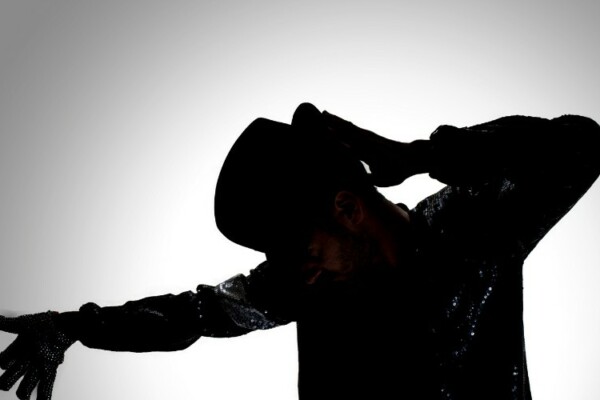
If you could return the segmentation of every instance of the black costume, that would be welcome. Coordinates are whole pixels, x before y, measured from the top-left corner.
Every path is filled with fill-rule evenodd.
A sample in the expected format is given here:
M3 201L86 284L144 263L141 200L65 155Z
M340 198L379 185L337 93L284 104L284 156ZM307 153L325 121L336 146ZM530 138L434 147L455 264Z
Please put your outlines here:
M429 175L449 185L409 211L413 233L404 267L357 291L335 290L326 298L318 298L298 309L289 297L285 277L276 264L262 263L247 276L239 275L215 287L200 284L195 292L146 298L117 307L100 307L90 302L77 313L63 313L60 320L67 331L88 347L122 351L172 351L186 348L202 336L229 337L297 321L299 360L299 399L396 398L425 399L530 399L525 355L522 312L522 263L539 241L591 186L600 172L600 129L594 121L578 116L565 116L551 120L514 116L467 128L440 127L429 140L412 142L429 162Z

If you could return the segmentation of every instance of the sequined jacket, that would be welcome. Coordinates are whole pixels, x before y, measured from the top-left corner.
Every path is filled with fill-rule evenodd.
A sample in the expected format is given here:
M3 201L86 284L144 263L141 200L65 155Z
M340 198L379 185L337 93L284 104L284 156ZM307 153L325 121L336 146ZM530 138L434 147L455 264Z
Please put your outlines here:
M289 297L288 283L281 267L265 261L247 275L238 275L216 286L200 285L195 291L146 298L115 307L101 307L90 302L77 313L66 313L71 332L87 347L119 351L171 351L184 349L202 337L233 337L260 329L267 329L296 321L298 333L300 399L404 398L411 399L531 399L524 346L522 274L523 261L548 231L567 213L600 175L600 127L593 121L579 116L563 116L552 120L514 115L468 128L439 127L426 143L429 174L448 185L410 210L412 237L403 268L381 277L380 281L349 294L342 288L300 307Z

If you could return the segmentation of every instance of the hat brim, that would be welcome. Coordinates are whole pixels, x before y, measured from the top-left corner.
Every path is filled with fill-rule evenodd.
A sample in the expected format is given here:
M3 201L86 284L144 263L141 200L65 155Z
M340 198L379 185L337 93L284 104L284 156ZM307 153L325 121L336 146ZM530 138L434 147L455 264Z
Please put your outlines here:
M216 185L214 211L217 227L228 239L243 246L266 253L284 241L293 241L311 224L319 204L330 190L335 191L340 182L365 178L366 173L360 162L352 157L344 147L327 134L326 126L320 112L312 104L304 103L296 109L291 125L262 118L258 118L249 125L234 143L224 162Z

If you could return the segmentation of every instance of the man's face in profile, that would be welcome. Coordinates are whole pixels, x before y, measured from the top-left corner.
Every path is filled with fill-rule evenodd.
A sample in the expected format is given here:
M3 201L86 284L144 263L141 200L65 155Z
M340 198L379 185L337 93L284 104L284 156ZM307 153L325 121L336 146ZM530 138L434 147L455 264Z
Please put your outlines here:
M397 279L405 259L405 255L410 253L410 242L409 217L406 211L382 198L368 201L362 196L349 191L339 191L332 201L332 206L323 216L304 229L302 236L281 244L279 257L289 265L293 265L294 271L299 272L302 286L310 293L318 294L330 291L334 288L349 293L359 291L363 293L375 290L385 281Z
M299 272L304 285L312 291L317 290L325 290L333 285L353 286L366 279L375 269L376 259L375 244L371 238L364 229L364 225L360 223L354 223L357 219L354 212L347 212L334 209L324 218L327 222L319 221L308 228L302 238L296 239L292 249L283 251L284 258L291 260ZM349 205L350 210L356 210L359 205Z

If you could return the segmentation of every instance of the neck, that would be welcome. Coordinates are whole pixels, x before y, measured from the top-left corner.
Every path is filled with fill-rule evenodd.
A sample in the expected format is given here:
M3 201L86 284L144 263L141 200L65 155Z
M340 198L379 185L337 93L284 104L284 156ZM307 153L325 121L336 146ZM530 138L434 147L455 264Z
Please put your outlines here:
M378 261L395 268L401 267L411 251L410 246L411 241L410 232L410 218L409 213L386 199L379 209L373 215L370 232L376 245Z

